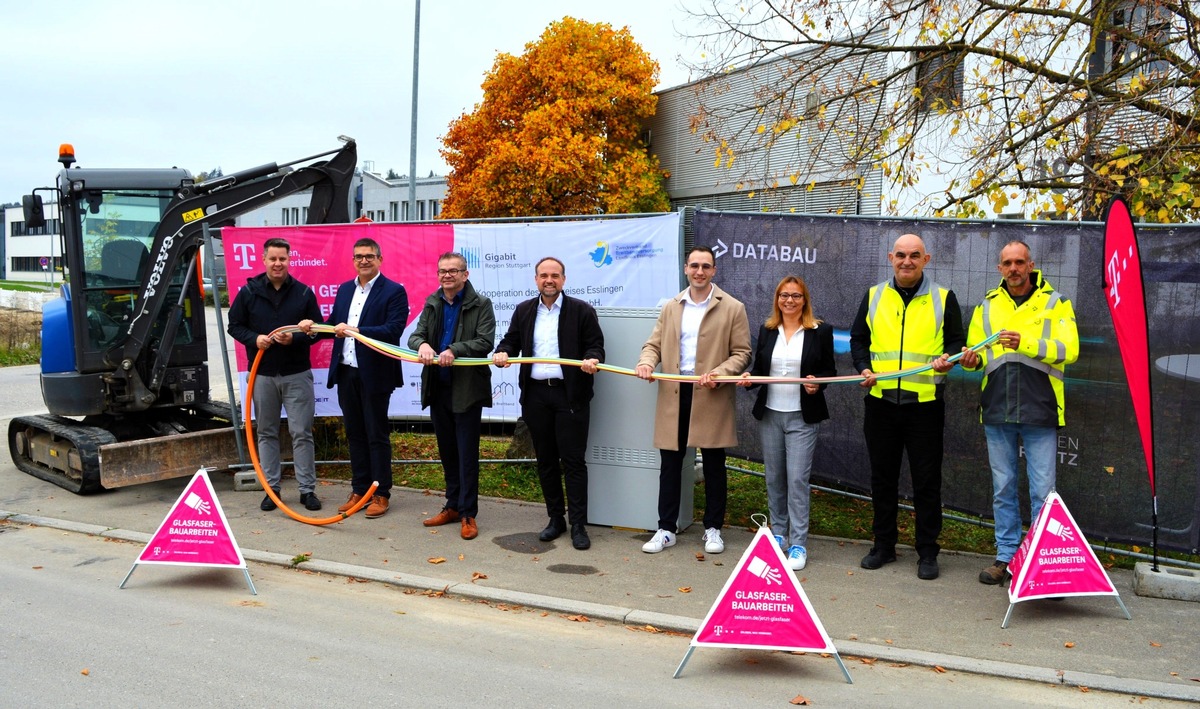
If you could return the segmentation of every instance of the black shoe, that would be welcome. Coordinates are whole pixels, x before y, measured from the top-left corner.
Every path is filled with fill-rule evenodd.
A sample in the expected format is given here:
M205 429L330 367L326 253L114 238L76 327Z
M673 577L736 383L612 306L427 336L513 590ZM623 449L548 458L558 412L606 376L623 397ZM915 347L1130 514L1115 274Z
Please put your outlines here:
M262 511L269 512L277 509L277 505L271 497L270 495L266 495L260 504L260 508ZM272 489L277 497L279 493L279 490L273 487Z
M300 496L300 502L304 505L307 510L314 511L322 509L322 504L318 497L315 495L315 491L308 493L302 493Z
M897 558L894 549L886 551L877 547L873 547L867 555L862 558L860 565L863 569L874 570L879 569L885 564L895 562Z
M919 560L917 575L920 580L933 580L939 577L939 566L936 557L924 557Z
M543 542L549 542L555 540L567 530L566 520L562 517L553 517L550 521L546 528L539 533L539 540Z
M584 524L571 524L571 535L573 547L578 550L585 550L590 548L591 543Z

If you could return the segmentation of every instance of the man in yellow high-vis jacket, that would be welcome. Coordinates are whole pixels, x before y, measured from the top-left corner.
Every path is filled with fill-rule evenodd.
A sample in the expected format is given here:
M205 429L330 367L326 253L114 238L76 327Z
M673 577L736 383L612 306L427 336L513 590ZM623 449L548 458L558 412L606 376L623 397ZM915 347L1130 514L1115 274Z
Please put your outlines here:
M1000 339L980 354L966 350L960 362L966 370L984 368L981 399L981 415L987 441L993 486L993 510L995 522L996 560L979 574L979 582L990 585L1002 584L1008 574L1007 568L1021 541L1021 520L1018 492L1019 457L1023 445L1031 506L1031 521L1036 518L1048 494L1056 488L1057 429L1065 425L1064 369L1078 358L1079 343L1075 314L1069 300L1053 289L1036 268L1028 244L1012 240L1000 252L998 267L1003 282L985 295L984 301L974 309L967 342L977 343L999 331Z
M939 576L938 556L941 525L941 488L945 403L943 397L946 375L955 365L947 359L961 350L965 343L961 313L955 294L922 275L931 258L921 237L906 233L896 241L888 257L894 271L894 278L872 287L865 295L851 329L851 353L855 368L865 378L861 385L869 390L865 399L864 430L871 467L874 545L860 563L863 568L873 570L896 560L899 473L903 456L907 452L912 481L916 523L915 545L919 558L917 576L928 581ZM877 375L923 366L932 364L932 371L878 382Z

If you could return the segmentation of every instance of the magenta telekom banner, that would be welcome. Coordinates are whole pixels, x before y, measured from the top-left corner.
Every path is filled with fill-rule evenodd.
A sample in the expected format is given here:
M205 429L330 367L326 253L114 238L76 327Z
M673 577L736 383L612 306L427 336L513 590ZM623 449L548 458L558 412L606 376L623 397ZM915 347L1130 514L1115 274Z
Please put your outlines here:
M400 344L404 348L427 297L437 289L437 256L453 250L464 255L474 288L492 301L496 316L497 341L506 333L514 307L520 302L536 296L533 267L544 256L554 256L566 266L565 292L599 307L652 307L677 292L681 269L679 214L671 213L645 217L559 221L483 223L366 223L278 227L227 228L223 230L225 261L231 301L249 278L263 272L261 245L272 237L286 238L291 248L290 275L313 288L323 313L329 315L339 286L355 277L352 255L354 241L368 237L380 243L383 258L381 273L405 286L410 304L408 323ZM484 418L515 421L519 413L518 368L492 369L493 405ZM325 386L333 342L326 339L312 349L317 416L340 416L335 392ZM419 365L403 363L405 385L393 393L389 411L393 417L421 416ZM244 402L249 366L243 347L235 348L242 398Z
M1155 486L1153 427L1147 318L1140 254L1134 227L1128 207L1122 200L1116 199L1109 205L1105 219L1104 268L1104 289L1128 383L1146 462L1152 497L1156 495Z

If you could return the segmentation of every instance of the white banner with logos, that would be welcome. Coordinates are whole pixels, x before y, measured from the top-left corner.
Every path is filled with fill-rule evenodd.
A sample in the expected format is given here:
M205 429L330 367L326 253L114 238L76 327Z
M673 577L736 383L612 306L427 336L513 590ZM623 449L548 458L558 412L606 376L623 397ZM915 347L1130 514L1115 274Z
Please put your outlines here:
M426 298L437 289L437 255L454 250L465 256L473 287L493 302L497 323L496 341L504 336L517 303L537 296L533 268L542 257L553 256L564 263L567 293L598 307L653 307L678 292L682 270L679 213L618 219L484 223L361 224L282 227L230 228L224 230L226 266L232 299L247 278L262 272L261 245L271 237L285 238L291 246L291 275L314 288L323 312L330 312L339 285L355 276L351 260L353 242L365 237L379 241L383 253L382 274L405 285L410 303L410 317L400 346L405 347ZM520 413L516 366L505 370L492 369L493 407L484 411L485 420L515 420ZM340 416L335 392L325 387L332 343L324 340L312 349L317 416ZM393 417L423 417L420 405L420 365L405 362L403 387L394 392L389 410ZM241 345L237 347L237 365L243 402L250 364Z

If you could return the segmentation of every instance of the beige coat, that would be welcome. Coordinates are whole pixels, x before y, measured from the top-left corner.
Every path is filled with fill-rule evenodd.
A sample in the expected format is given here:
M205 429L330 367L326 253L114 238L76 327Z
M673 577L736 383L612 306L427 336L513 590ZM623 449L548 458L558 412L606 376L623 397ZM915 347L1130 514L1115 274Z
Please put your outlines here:
M715 370L721 375L737 376L746 370L751 361L751 345L748 318L743 304L714 285L712 298L701 322L696 357L696 374ZM735 447L737 443L734 403L737 386L732 383L721 383L714 389L695 387L687 443L688 447L711 448ZM685 291L663 306L654 329L644 346L637 364L655 367L661 363L661 372L669 374L679 374L681 326ZM654 437L654 447L667 450L678 450L679 386L696 386L692 383L659 380Z

